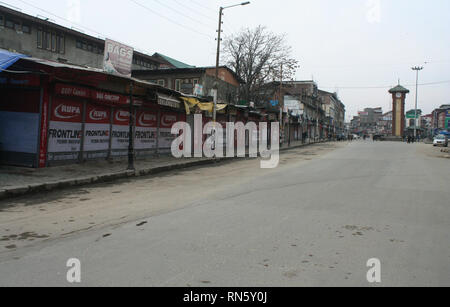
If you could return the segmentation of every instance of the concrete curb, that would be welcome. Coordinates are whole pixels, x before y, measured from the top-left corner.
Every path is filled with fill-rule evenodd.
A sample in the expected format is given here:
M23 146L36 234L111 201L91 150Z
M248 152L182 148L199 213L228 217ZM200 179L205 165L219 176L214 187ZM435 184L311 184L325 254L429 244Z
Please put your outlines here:
M132 178L155 175L175 170L187 169L192 167L209 165L219 163L226 161L233 161L243 158L219 158L215 159L207 159L196 161L179 163L175 164L138 170L134 171L124 171L93 176L50 182L7 188L0 189L0 200L8 199L40 192L47 192L74 187L80 187L92 184L110 182L117 180L128 178ZM303 144L289 147L281 148L280 151L281 152L324 142L317 142L319 143Z

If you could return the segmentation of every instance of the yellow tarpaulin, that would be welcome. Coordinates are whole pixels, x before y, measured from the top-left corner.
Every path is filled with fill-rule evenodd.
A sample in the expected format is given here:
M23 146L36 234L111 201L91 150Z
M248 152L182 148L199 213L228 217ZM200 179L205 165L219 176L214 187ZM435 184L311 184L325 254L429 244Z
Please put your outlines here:
M191 114L191 109L195 108L193 107L198 107L200 110L205 111L212 113L214 108L214 103L212 102L203 103L198 100L198 99L194 98L184 97L180 97L184 102L186 110L186 114ZM217 104L217 111L225 110L224 109L228 106L225 104Z

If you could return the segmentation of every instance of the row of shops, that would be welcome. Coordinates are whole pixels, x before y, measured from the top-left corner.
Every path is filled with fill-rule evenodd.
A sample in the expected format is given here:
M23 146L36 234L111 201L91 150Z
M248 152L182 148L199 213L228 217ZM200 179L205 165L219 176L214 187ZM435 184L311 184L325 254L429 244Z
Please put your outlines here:
M66 163L82 162L86 160L115 158L128 155L131 130L133 134L135 156L142 156L168 152L175 137L171 133L172 124L187 120L184 106L179 99L179 94L154 84L106 74L99 70L91 69L31 58L21 58L0 73L0 160L2 164L36 167L43 167ZM130 119L133 124L130 130Z
M131 138L134 157L144 157L170 153L172 142L177 136L171 134L172 126L179 121L193 123L194 114L202 112L204 125L211 120L212 103L203 102L201 107L190 107L184 103L182 94L155 84L131 78L120 77L104 73L100 70L86 68L38 59L19 57L9 61L9 66L2 64L0 75L0 164L40 168L55 165L82 162L88 160L121 158L129 154ZM224 125L228 122L259 122L267 119L268 115L245 108L230 106L221 106L216 120ZM278 121L275 115L272 121ZM18 56L11 53L11 57Z
M195 114L203 114L203 125L211 121L212 102L200 101L194 97L187 97L180 93L149 82L106 74L103 71L38 59L19 57L0 68L0 164L39 168L63 164L77 163L89 160L104 159L113 159L126 157L131 149L136 158L170 153L173 140L178 136L171 134L172 126L178 122L186 122L193 127ZM270 122L279 122L279 110L269 108L257 109L241 106L223 105L218 108L217 120L224 128L227 122L257 123L267 122L270 129ZM306 142L310 139L320 136L317 130L317 124L284 115L285 128L281 130L283 143L298 141ZM258 139L257 135L246 135L246 145L252 137ZM271 133L269 128L267 140L270 142ZM208 137L203 136L204 143Z

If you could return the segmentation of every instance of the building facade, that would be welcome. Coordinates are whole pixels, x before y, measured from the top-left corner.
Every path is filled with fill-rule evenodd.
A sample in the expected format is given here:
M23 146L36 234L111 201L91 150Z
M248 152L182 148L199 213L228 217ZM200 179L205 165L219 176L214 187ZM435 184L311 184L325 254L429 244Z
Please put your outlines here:
M197 68L181 68L152 70L134 70L132 74L136 78L152 82L173 90L189 95L193 95L207 97L213 97L212 91L216 80L215 75L215 67L199 67ZM225 66L219 67L218 98L218 103L229 104L238 104L239 96L239 90L240 86L243 82L232 70Z
M50 21L29 15L0 5L0 49L23 54L33 57L68 64L73 64L82 66L103 69L103 64L105 40L91 36L75 30L64 27ZM159 54L156 54L152 56L135 51L134 53L132 69L149 69L171 68L175 67L172 63Z

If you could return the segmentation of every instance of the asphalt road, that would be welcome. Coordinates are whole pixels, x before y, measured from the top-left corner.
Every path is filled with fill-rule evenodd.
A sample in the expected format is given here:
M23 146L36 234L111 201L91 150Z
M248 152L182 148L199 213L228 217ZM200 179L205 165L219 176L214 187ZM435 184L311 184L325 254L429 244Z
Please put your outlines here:
M87 189L18 200L0 214L0 241L0 286L71 286L66 280L68 258L78 258L81 262L81 286L364 286L371 286L366 279L368 259L379 258L381 264L381 286L450 286L450 160L427 154L434 148L421 144L356 142L351 144L324 144L283 154L281 166L274 170L260 170L256 161L244 161L212 167L190 170L161 177L120 182L113 185L98 186Z

